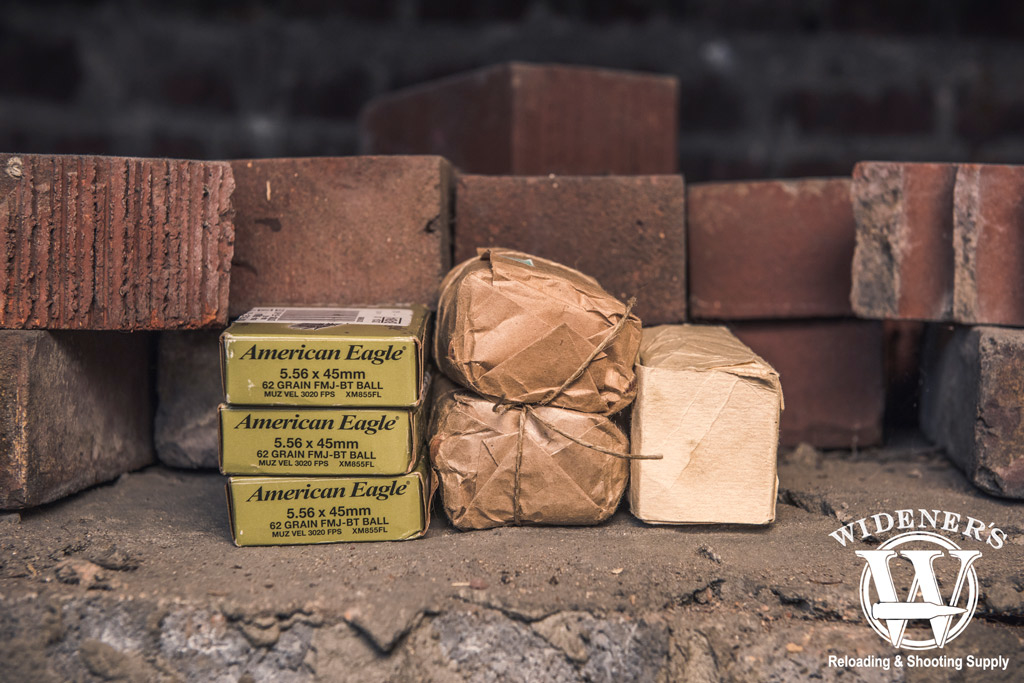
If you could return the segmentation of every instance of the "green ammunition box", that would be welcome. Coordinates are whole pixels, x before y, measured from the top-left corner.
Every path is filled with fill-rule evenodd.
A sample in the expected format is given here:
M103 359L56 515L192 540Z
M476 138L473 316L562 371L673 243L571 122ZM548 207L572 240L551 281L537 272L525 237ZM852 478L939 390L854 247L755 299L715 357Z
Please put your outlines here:
M234 543L240 546L308 544L338 542L406 540L424 535L430 521L430 503L434 490L424 454L416 470L408 474L390 477L230 477L227 486L229 516Z
M222 371L226 402L230 404L308 406L407 407L419 404L425 363L430 313L424 306L415 305L401 308L257 308L242 316L221 335Z
M398 475L410 472L416 466L416 457L424 438L424 405L411 409L377 408L284 408L237 406L222 404L219 410L220 442L220 469L223 474L238 475L336 476L343 475Z

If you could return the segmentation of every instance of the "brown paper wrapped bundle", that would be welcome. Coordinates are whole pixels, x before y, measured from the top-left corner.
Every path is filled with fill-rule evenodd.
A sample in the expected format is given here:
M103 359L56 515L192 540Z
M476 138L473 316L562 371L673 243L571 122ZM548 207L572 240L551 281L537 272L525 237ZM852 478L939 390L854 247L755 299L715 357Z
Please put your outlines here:
M443 505L453 525L460 529L484 529L506 525L590 525L602 522L615 511L626 487L629 469L627 439L623 432L605 416L546 406L502 406L445 382L438 391L431 423L430 455L432 464L441 485Z
M455 267L442 282L439 305L435 357L443 372L461 384L503 403L545 404L591 413L612 414L631 404L636 392L634 369L641 337L641 323L628 306L608 293L592 278L560 264L516 251L494 248L480 250L478 256Z

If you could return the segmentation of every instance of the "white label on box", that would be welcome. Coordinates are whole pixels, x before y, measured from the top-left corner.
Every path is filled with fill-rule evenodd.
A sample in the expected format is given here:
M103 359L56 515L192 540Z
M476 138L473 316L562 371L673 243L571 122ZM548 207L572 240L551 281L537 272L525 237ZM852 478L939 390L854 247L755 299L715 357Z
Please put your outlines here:
M371 325L408 326L412 321L413 313L412 309L324 308L254 308L236 320L242 323L276 323L313 325L317 326L350 324Z

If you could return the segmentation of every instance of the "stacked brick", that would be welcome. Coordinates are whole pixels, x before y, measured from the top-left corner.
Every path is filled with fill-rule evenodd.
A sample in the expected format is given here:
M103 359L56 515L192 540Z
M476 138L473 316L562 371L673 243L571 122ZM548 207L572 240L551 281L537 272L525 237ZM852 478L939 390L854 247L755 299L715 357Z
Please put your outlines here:
M153 462L153 455L172 467L217 467L216 407L220 394L216 338L230 316L256 303L294 305L384 300L435 305L440 278L450 268L451 170L440 157L251 160L230 163L107 157L0 155L0 224L5 256L0 275L0 347L6 387L0 391L0 509L17 509L45 503ZM157 373L152 372L153 342L157 343ZM156 417L151 397L155 378L157 399ZM159 331L159 336L126 332Z
M226 163L80 156L0 155L0 236L4 256L0 276L0 363L3 379L0 396L0 509L18 509L46 503L152 462L151 335L125 332L209 327L227 321L228 278L234 240L230 200L234 185L230 166Z
M473 173L526 175L559 174L670 174L676 171L677 110L678 84L675 77L572 66L511 63L491 67L393 93L373 100L360 116L362 145L364 154L438 154L446 157L460 170Z
M864 317L1015 326L1024 326L1024 233L1021 229L1024 213L1024 167L1014 166L863 162L854 169L853 198L858 227L853 273L852 302L857 313Z
M158 335L156 385L158 399L154 424L154 445L157 458L164 464L179 468L216 468L218 461L218 432L216 409L222 399L219 356L217 352L220 329L215 330L166 332Z
M230 288L230 313L233 318L257 306L321 306L391 302L436 305L440 280L451 266L450 241L452 174L448 162L437 156L408 157L371 157L239 160L230 163L236 185L233 197L236 237ZM160 340L156 429L157 455L163 463L178 467L218 467L216 409L221 400L216 334L204 333L165 333Z
M952 208L955 167L949 164L861 163L854 169L852 191L853 208L857 223L857 247L854 255L851 301L858 314L871 318L904 319L948 319L952 309L953 271Z
M850 180L840 178L697 184L687 188L690 312L692 319L726 322L738 337L779 372L785 397L780 439L784 446L804 442L821 447L855 447L881 444L885 394L882 324L856 319L850 305L850 264L854 253L855 225L850 203Z
M398 92L372 101L361 117L362 148L369 153L435 153L447 157L462 173L456 180L453 236L455 263L476 255L478 248L507 247L563 263L595 277L607 291L624 300L636 295L636 313L648 324L686 321L685 193L683 179L675 173L678 82L672 77L602 69L513 63L488 68Z
M461 261L484 247L509 247L561 262L593 275L618 298L638 297L637 312L646 324L677 323L689 319L730 322L738 336L781 372L786 398L781 441L788 446L803 442L829 447L869 446L881 442L884 405L883 326L875 321L855 321L850 304L850 271L855 235L848 179L705 185L687 189L675 171L677 84L671 79L604 70L513 64L466 74L392 94L369 104L361 119L363 150L374 153L437 153L446 156L463 172L455 184L454 260Z
M439 157L257 160L231 163L101 157L2 155L0 159L0 213L5 259L1 272L0 355L5 381L0 394L0 509L18 509L45 503L153 462L153 453L172 467L217 467L216 407L220 394L216 337L230 314L256 303L299 305L347 300L374 302L385 300L434 305L441 276L450 268L451 171ZM157 373L152 372L153 341L158 341ZM155 378L158 400L155 418L151 398ZM125 333L159 330L160 336Z
M858 225L851 298L855 311L865 317L927 321L928 325L923 363L920 423L924 433L947 452L973 483L993 495L1024 499L1024 451L1020 446L1024 409L1024 210L1024 166L863 162L854 169L852 197Z
M371 102L361 120L364 149L379 154L442 154L438 156L386 156L205 162L107 157L0 155L0 329L0 360L7 380L0 392L0 510L41 504L150 462L154 443L159 460L178 467L217 467L218 334L231 317L252 307L394 302L435 306L443 273L481 248L506 246L590 272L616 298L634 297L644 323L721 322L779 371L785 392L781 443L860 448L882 442L886 391L914 403L919 339L927 338L920 424L964 468L972 482L997 495L1024 498L1024 454L1016 453L1021 419L1020 355L1024 339L1024 167L941 163L863 162L851 177L687 185L676 172L677 83L672 78L577 67L510 64L428 84ZM149 357L154 337L144 331L158 331L157 411L153 422Z

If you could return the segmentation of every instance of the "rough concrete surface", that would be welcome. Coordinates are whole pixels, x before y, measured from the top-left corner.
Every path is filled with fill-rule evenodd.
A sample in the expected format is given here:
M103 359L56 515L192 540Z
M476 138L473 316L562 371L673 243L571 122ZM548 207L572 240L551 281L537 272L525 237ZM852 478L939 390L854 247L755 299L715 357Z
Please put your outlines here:
M155 467L50 506L0 521L0 680L307 681L320 680L553 681L788 680L811 677L857 681L975 679L979 672L938 669L829 667L829 655L893 657L897 652L866 625L855 590L864 564L853 551L876 547L878 539L857 540L845 548L828 536L841 524L880 512L919 507L959 512L996 525L1008 534L1002 550L951 534L961 545L983 550L977 566L982 593L975 621L940 654L1011 657L1009 669L988 674L986 680L1011 680L1024 656L1024 506L980 495L940 454L916 442L882 451L821 453L805 446L781 456L778 519L770 528L645 526L621 510L608 524L593 528L510 528L458 533L437 517L427 537L412 542L238 549L229 540L221 476Z

